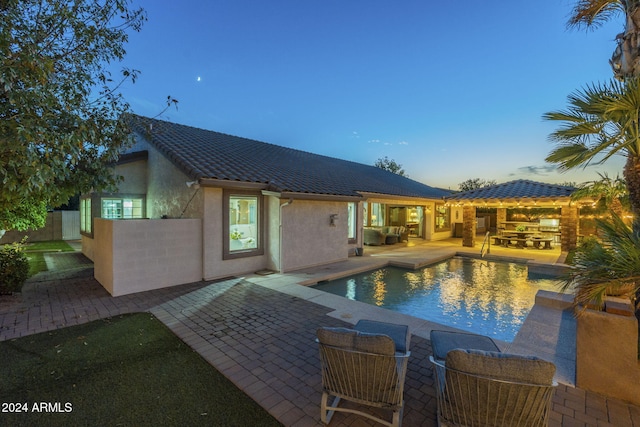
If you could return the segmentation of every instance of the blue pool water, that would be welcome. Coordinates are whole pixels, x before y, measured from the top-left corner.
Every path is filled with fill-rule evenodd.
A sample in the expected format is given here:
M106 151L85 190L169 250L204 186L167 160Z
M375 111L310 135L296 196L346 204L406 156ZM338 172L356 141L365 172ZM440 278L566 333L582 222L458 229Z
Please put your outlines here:
M508 342L512 341L534 304L537 290L558 291L558 281L550 277L529 278L527 265L513 263L495 262L469 258L454 257L443 262L414 271L394 267L390 267L318 284L314 288L351 299L375 305L434 322L485 335Z

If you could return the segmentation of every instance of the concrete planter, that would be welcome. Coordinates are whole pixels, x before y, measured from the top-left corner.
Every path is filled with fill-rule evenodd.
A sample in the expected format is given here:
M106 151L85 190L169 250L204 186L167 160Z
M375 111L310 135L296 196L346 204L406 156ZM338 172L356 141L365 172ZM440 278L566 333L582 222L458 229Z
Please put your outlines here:
M620 399L640 406L640 364L638 360L638 324L631 301L627 299L608 297L606 303L604 312L586 308L577 318L576 345L576 386L588 390L604 395Z

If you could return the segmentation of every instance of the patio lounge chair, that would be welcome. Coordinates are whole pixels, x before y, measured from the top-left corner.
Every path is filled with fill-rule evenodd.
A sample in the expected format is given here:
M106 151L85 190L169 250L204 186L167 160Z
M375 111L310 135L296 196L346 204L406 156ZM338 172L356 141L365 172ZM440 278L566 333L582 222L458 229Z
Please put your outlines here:
M434 367L436 378L437 412L439 426L485 426L548 426L551 399L556 385L554 381L555 367L553 363L537 358L490 351L454 349L447 353L445 363L436 360L430 355L430 360Z
M432 330L430 333L430 338L434 359L439 362L444 363L447 353L452 350L457 348L501 352L496 343L489 337L482 335L472 333L440 330Z
M396 352L396 343L389 335L364 332L343 328L318 328L317 333L320 355L323 391L321 401L321 421L327 425L335 412L344 412L358 414L387 426L401 426L404 403L403 398L404 385L410 351ZM338 407L341 399L372 407L388 409L392 412L392 421L390 422L369 412L346 407ZM399 338L399 346L407 341ZM334 396L333 402L329 403L330 396Z

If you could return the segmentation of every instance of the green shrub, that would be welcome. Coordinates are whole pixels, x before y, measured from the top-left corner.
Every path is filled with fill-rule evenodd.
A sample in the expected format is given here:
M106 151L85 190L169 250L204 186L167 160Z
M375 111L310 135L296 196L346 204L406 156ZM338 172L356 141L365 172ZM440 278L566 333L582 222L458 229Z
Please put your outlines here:
M581 244L575 249L571 250L568 254L565 260L565 264L573 265L577 253L579 257L586 253L592 252L599 244L598 239L593 236L589 236L585 237Z
M20 291L29 274L29 265L27 257L23 250L23 245L15 242L14 244L6 245L0 248L0 294L5 294Z

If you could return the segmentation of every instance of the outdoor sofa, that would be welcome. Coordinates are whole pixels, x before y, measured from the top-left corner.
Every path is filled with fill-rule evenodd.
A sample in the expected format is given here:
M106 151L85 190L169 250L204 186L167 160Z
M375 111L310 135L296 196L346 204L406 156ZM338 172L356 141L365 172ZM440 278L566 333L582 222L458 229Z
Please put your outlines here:
M403 226L372 226L368 227L364 227L364 245L374 245L393 244L408 240L409 233L407 228Z

